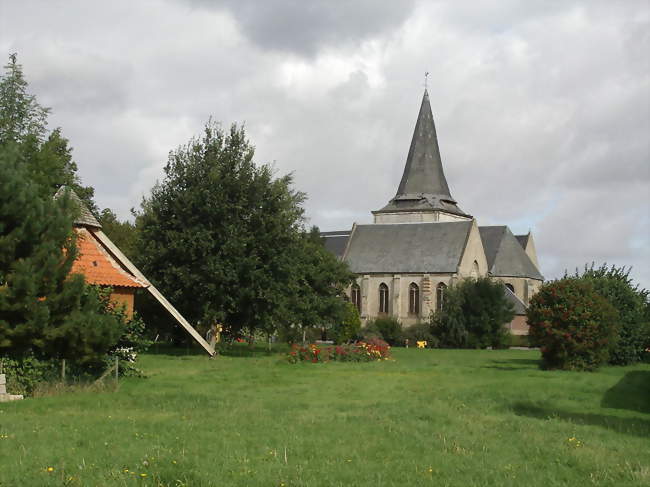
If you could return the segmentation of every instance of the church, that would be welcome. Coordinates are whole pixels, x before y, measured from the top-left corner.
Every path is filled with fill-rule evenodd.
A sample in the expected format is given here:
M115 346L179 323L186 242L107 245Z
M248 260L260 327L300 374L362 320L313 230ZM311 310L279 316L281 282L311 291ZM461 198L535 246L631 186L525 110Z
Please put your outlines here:
M444 302L446 289L461 279L488 276L503 283L506 296L513 304L516 316L508 326L512 334L523 335L528 333L525 314L529 300L543 282L532 234L514 235L507 226L479 226L475 218L461 209L451 194L444 172L428 93L425 89L403 174L395 196L382 208L373 212L373 224L354 224L350 230L322 232L326 248L348 264L357 277L348 291L348 297L357 308L364 322L386 315L394 316L407 326L426 320L432 311L439 310Z

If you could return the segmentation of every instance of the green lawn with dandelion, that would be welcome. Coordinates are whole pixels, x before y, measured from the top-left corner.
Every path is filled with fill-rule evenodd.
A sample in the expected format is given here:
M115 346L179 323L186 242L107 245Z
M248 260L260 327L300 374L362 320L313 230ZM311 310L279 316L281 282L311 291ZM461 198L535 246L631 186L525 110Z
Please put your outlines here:
M0 486L413 486L553 486L565 485L650 486L650 365L600 369L597 373L547 372L538 369L538 351L474 351L394 349L394 361L367 363L287 364L281 354L241 351L212 360L200 355L178 355L162 352L145 355L140 363L148 378L122 380L117 390L98 392L83 391L0 404Z

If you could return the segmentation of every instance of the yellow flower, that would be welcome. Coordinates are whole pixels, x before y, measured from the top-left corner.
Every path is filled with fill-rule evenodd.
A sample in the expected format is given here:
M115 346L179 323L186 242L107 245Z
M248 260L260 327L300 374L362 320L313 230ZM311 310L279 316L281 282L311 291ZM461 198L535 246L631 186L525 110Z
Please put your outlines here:
M55 468L54 470L54 467L47 467L47 472L54 472Z
M140 477L144 478L148 476L147 475L146 473L142 473L141 472Z

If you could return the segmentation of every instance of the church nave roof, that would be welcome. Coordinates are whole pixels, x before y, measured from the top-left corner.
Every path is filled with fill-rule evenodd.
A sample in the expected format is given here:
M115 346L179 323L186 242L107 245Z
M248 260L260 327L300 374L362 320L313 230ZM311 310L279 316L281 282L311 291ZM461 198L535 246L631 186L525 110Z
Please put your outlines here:
M468 236L472 226L472 221L456 222L381 224L356 225L351 233L347 250L343 258L349 264L351 271L358 274L371 273L455 273L464 251Z

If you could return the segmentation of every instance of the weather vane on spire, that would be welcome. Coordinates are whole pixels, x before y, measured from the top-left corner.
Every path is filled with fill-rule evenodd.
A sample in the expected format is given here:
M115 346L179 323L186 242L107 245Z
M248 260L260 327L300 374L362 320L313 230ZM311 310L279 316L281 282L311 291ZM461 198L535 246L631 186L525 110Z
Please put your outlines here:
M428 90L428 77L430 73L427 71L425 71L425 78L424 83L425 91Z

